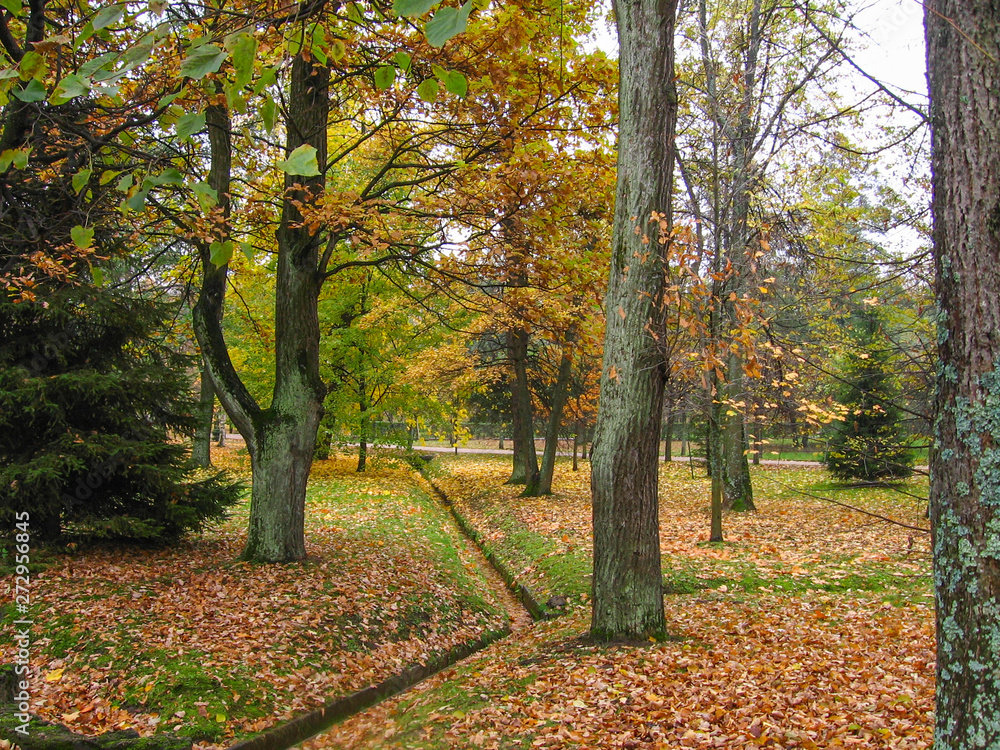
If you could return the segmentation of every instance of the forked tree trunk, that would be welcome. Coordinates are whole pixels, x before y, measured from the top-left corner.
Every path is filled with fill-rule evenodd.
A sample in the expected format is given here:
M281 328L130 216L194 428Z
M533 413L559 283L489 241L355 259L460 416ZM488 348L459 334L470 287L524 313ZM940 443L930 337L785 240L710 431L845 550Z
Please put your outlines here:
M667 369L657 337L663 332L664 263L670 244L661 244L660 221L669 232L677 105L674 78L673 38L676 0L624 0L615 3L620 54L618 173L610 278L606 300L606 328L599 411L592 452L592 486L594 535L592 635L596 640L660 637L665 631L659 540L658 503L659 434Z
M925 18L932 131L933 234L940 324L939 358L930 490L935 572L937 633L935 750L967 750L1000 747L1000 334L1000 159L1000 53L1000 13L995 2L980 0L927 0Z
M201 293L194 311L194 328L216 391L237 428L245 438L253 469L248 537L242 559L258 562L284 562L305 558L304 513L306 484L313 459L325 388L319 376L319 331L317 302L321 281L317 270L319 240L304 223L299 207L322 194L325 179L322 174L310 177L286 175L281 221L276 236L278 253L275 310L275 383L270 408L262 410L243 384L230 359L221 325L227 266L217 267L209 261L210 249L206 243L200 248L204 275ZM325 170L329 71L299 57L292 62L287 115L287 153L305 144L315 148L321 173ZM230 215L231 125L228 111L220 103L207 107L206 116L211 151L210 186L217 191L223 218Z

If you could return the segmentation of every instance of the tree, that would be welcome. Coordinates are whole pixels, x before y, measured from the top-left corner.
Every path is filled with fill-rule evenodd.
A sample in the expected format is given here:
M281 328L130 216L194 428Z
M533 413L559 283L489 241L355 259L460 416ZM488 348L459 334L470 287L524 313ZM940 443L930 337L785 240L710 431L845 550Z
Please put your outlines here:
M592 482L594 538L592 636L599 640L656 637L665 632L658 524L658 451L666 368L660 341L666 256L670 249L671 199L677 105L674 83L674 0L644 0L615 3L620 55L618 174L609 283L605 300L606 328L600 402L592 456Z
M1000 35L1000 15L994 3L981 1L931 0L924 6L932 135L933 234L940 327L934 446L931 458L931 514L933 533L937 631L935 749L962 750L1000 746L1000 531L1000 305L1000 163L995 156L1000 145L1000 97L995 82L1000 79L996 42Z
M0 503L0 516L11 520L15 511L28 510L41 537L55 540L68 531L76 537L154 542L169 540L222 518L240 496L241 488L218 475L195 479L187 465L188 451L171 435L190 435L196 424L195 405L190 396L187 373L191 358L172 351L160 341L173 311L163 305L111 289L81 283L61 289L39 290L40 301L15 303L8 294L0 303Z
M909 451L902 429L902 411L897 405L899 390L895 376L893 350L882 328L882 317L874 310L862 308L856 311L848 323L853 346L845 354L837 402L847 409L843 423L832 423L833 433L825 459L826 467L838 478L869 481L910 476L914 455Z

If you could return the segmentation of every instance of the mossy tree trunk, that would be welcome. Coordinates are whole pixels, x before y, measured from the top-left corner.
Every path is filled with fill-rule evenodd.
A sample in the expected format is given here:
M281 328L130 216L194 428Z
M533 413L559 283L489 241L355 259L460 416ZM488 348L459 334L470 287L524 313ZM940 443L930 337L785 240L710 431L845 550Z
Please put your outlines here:
M209 261L210 248L202 246L203 286L194 313L195 330L216 391L234 423L246 439L252 467L251 507L247 541L242 558L257 562L284 562L305 558L304 525L305 489L314 455L317 432L323 412L324 385L319 375L319 328L317 302L321 281L318 271L319 237L304 224L299 207L318 197L324 189L325 176L329 70L297 56L291 66L285 146L288 153L305 144L315 148L321 175L309 176L286 175L281 220L276 235L278 253L275 308L275 383L270 407L262 410L243 384L230 359L221 325L227 266L217 267ZM231 120L224 106L216 103L206 110L212 162L208 182L217 191L223 217L230 217L229 186L231 171Z
M667 368L660 342L663 332L664 263L669 249L676 113L673 40L676 0L624 0L615 3L620 54L618 177L609 286L605 300L606 328L599 411L592 450L592 486L594 538L592 636L599 640L660 636L665 632L659 540L658 503L659 436Z
M1000 145L1000 53L1000 15L996 3L983 0L928 0L925 15L932 138L933 234L939 313L939 359L930 491L934 554L937 629L935 750L967 750L1000 747L1000 445L1000 162L996 156Z

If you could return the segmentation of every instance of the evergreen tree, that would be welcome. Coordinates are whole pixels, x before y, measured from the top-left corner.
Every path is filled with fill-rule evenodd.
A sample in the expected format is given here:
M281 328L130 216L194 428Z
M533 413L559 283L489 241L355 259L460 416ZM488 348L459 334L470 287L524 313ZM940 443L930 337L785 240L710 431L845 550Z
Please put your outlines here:
M44 296L44 302L14 301L9 295L0 299L0 522L11 528L14 512L28 511L37 536L53 540L65 532L88 538L125 539L147 542L171 539L217 519L239 498L240 488L219 474L192 479L186 447L173 438L192 433L196 422L188 371L194 362L158 342L169 312L165 305L95 286L70 286Z
M830 472L839 478L871 481L905 477L912 473L913 455L909 452L902 426L902 412L896 404L899 394L899 387L894 373L893 350L883 330L881 317L875 310L858 310L850 318L850 342L843 366L843 380L835 399L848 410L843 422L834 426L825 462Z

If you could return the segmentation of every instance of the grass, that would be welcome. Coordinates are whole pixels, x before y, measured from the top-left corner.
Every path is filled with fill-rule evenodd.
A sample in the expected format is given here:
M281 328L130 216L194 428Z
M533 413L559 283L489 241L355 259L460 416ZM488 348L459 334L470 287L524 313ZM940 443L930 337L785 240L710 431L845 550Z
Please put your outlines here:
M681 464L661 467L661 535L665 593L686 595L713 589L740 596L775 593L800 596L816 593L864 593L898 604L931 602L931 584L924 536L896 528L890 538L897 546L869 559L869 546L855 536L880 537L872 525L881 521L807 495L827 497L871 513L899 518L912 525L921 525L922 504L911 495L926 494L926 479L917 477L897 486L849 487L833 482L823 470L760 466L752 471L760 514L726 513L727 543L721 546L707 544L707 510L691 499L707 495L707 479ZM571 480L570 489L550 498L528 499L517 497L517 489L501 485L507 460L493 457L449 456L434 462L439 481L448 487L459 510L477 530L488 550L543 599L558 594L583 604L590 592L589 500L585 481L570 474L562 462L563 487ZM816 526L811 516L829 517L829 526Z

